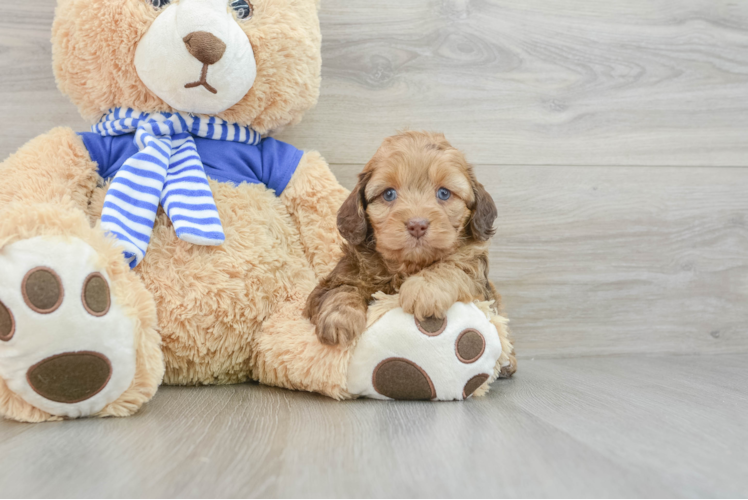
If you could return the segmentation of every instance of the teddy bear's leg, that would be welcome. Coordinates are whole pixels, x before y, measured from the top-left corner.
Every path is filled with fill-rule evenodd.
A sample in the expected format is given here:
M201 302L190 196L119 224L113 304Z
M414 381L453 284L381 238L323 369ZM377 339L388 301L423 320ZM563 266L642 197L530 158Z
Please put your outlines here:
M130 271L116 243L98 227L92 227L87 209L98 180L97 170L82 142L71 129L57 129L33 140L0 165L0 307L0 415L20 421L35 422L85 416L125 416L133 413L155 393L164 372L153 298L136 275Z
M490 302L466 303L457 302L448 309L444 320L433 318L421 323L400 308L398 297L378 293L368 312L368 327L359 340L351 357L346 388L351 395L385 399L460 400L485 394L489 384L498 377L503 363L507 362L509 356L501 357L511 350L506 328L507 320L490 309Z
M495 310L491 307L489 303L484 302L476 304L489 319L495 328L501 344L501 353L495 365L493 375L488 381L477 389L473 394L474 397L479 397L485 395L489 390L489 384L499 378L509 378L517 371L517 363L513 346L507 326L507 320L502 316L496 314Z
M90 198L99 180L96 163L92 162L81 138L69 128L56 128L46 134L34 138L0 164L0 171L2 178L0 185L0 211L16 201L25 204L53 204L60 208L86 210Z
M320 343L316 335L315 328L302 314L307 296L314 286L315 282L310 282L295 300L285 303L263 324L261 332L257 335L253 356L254 376L261 382L271 385L316 392L338 399L343 399L351 397L346 390L348 367L352 351L352 347L331 346ZM280 197L297 228L305 256L310 263L317 278L327 275L337 263L341 255L342 239L337 228L337 213L349 192L340 185L319 152L306 152L302 158L291 180Z
M340 185L319 153L313 151L304 154L291 180L280 197L298 227L305 253L318 277L326 275L334 268L340 258L342 239L337 228L337 212L348 194L347 190Z
M286 303L264 324L253 345L253 376L262 383L291 389L317 392L338 399L347 399L360 396L382 399L460 400L487 393L489 384L516 366L506 327L507 320L491 311L488 303L456 303L448 310L446 319L441 322L417 322L413 316L402 311L397 297L378 294L369 308L367 329L355 345L347 347L323 345L317 340L313 325L300 314L303 304L301 300Z
M350 347L323 345L317 338L314 326L302 314L306 297L299 296L295 301L285 303L263 324L262 329L255 339L252 362L254 368L252 376L262 383L291 389L317 392L336 399L346 399L352 397L346 390L348 368L352 352Z
M497 363L496 370L497 378L507 378L512 376L517 370L517 362L514 350L514 348L506 330L506 326L502 329L498 329L498 325L493 321L499 332L502 345L502 354Z

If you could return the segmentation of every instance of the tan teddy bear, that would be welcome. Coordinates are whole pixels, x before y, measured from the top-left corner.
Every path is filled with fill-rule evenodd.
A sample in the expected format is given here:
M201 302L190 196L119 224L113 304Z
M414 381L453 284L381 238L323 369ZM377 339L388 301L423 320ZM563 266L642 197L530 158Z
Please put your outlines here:
M35 422L85 416L127 416L152 397L160 384L222 384L256 380L269 385L316 392L338 399L355 397L457 399L484 392L501 367L513 362L504 320L486 304L454 304L435 336L398 307L397 297L383 297L370 308L369 327L356 346L323 346L302 314L306 298L320 277L329 272L341 254L335 214L347 195L318 152L302 152L266 135L298 121L317 100L320 82L320 34L316 0L59 0L53 30L54 67L58 85L93 125L89 133L60 127L30 141L0 167L0 414L16 420ZM455 340L468 327L483 337L483 351L467 364ZM412 389L429 385L428 395Z

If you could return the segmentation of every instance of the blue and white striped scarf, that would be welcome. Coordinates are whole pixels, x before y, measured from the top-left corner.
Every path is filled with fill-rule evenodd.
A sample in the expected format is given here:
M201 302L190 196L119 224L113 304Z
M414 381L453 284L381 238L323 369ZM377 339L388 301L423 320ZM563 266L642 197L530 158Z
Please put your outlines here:
M91 130L103 136L118 136L135 132L134 142L140 151L128 159L116 174L105 197L101 219L103 228L114 235L125 248L124 254L132 269L138 265L145 255L150 239L159 203L163 206L180 239L199 245L221 245L225 237L212 193L192 136L257 145L262 137L250 128L236 125L214 117L205 118L182 113L141 113L131 109L113 108Z

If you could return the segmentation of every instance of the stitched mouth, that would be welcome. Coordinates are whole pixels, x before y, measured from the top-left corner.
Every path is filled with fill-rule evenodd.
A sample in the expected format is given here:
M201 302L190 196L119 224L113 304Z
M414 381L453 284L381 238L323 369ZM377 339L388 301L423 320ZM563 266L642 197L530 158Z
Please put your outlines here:
M201 73L200 78L198 81L186 84L184 88L193 88L202 86L206 88L210 92L217 95L217 90L209 84L208 85L207 78L208 68L209 64L204 64Z

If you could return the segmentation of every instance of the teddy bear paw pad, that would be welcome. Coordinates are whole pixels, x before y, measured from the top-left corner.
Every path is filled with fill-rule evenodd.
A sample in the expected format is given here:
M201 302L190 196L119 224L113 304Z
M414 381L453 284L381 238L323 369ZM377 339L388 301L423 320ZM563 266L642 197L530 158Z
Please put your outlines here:
M135 324L113 297L110 287L111 280L100 263L100 258L93 248L77 238L36 237L7 245L0 252L0 375L9 389L31 405L53 415L73 418L95 414L119 397L132 384L136 367L134 338Z
M501 352L501 342L496 328L475 304L456 303L448 310L445 318L429 318L419 321L399 308L389 311L362 335L353 354L348 371L348 390L351 394L380 399L433 400L460 400L468 398L482 385L490 379Z

